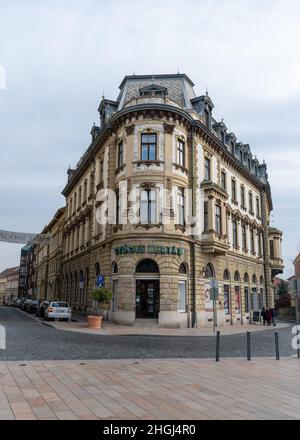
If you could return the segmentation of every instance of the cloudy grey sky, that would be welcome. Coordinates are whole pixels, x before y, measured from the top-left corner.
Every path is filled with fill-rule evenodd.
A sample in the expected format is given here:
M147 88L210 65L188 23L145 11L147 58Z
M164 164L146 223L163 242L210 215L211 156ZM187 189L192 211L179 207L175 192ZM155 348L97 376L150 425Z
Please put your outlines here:
M69 164L74 165L90 142L90 128L98 119L97 108L104 90L105 96L113 100L117 97L119 84L125 74L177 73L178 68L193 80L197 94L203 94L207 86L215 107L214 117L224 120L229 129L235 132L240 141L250 144L253 152L261 160L266 159L272 189L274 206L271 222L284 231L285 276L292 274L292 261L300 247L299 219L300 215L300 50L300 2L296 0L189 0L182 1L162 0L88 0L82 1L0 0L0 66L4 67L6 75L6 89L0 91L0 229L31 232L39 232L64 201L60 193L66 181L66 171ZM0 270L18 264L20 246L0 242Z

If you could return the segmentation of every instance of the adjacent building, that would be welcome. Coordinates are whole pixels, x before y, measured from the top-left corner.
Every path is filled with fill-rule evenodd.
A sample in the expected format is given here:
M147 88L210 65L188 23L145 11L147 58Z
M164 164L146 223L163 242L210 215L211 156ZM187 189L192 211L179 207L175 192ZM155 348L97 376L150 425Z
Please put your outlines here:
M0 273L0 304L5 304L7 301L15 299L18 297L19 275L19 266L15 267L9 268Z
M65 208L60 208L55 214L53 218L47 226L43 229L42 234L50 237L49 241L47 240L41 242L37 248L37 297L40 299L58 299L62 296L61 287L62 249L63 251L63 235L65 215Z
M34 298L36 295L37 281L37 269L36 265L37 261L37 244L26 244L21 250L20 264L19 277L19 297L27 297Z
M90 292L98 285L104 285L113 291L110 318L116 322L133 325L139 319L149 319L163 327L212 326L215 304L218 325L230 325L250 322L252 310L274 306L273 278L283 270L281 246L282 232L270 226L270 212L273 208L266 163L260 163L247 144L238 141L234 133L228 131L224 121L216 121L213 116L214 105L208 94L196 96L192 81L184 74L169 75L140 75L126 76L122 82L117 100L102 99L99 106L100 124L92 127L90 145L75 168L68 170L68 181L63 191L66 201L64 220L61 273L51 276L52 284L61 279L60 288L55 287L71 305L79 310L86 310L92 303ZM39 266L47 260L48 274L46 278L44 267L40 287L43 278L49 282L49 251L44 250L39 257ZM211 280L217 280L218 296L214 304L210 294Z

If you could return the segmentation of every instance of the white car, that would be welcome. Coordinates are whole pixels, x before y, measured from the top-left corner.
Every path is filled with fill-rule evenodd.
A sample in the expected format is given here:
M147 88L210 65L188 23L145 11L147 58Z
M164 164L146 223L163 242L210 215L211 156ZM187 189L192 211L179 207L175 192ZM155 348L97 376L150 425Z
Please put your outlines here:
M72 310L69 306L68 303L61 301L51 301L44 311L44 314L45 320L53 319L57 320L62 319L67 319L71 322L71 314Z

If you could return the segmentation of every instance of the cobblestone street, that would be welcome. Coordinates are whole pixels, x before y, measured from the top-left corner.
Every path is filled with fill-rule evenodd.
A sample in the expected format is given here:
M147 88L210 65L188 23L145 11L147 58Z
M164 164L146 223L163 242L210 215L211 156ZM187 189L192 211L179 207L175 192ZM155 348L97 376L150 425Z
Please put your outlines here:
M14 360L18 361L39 360L111 359L184 358L213 358L215 354L215 336L172 336L136 334L124 335L110 335L92 334L70 331L59 330L51 327L14 308L0 307L0 324L5 325L7 336L7 350L0 350L0 361ZM241 333L221 336L221 348L220 353L221 357L246 357L246 332L241 328ZM275 356L274 330L252 332L251 336L252 356ZM281 356L290 356L296 353L291 347L292 336L291 332L292 326L278 329L279 335Z

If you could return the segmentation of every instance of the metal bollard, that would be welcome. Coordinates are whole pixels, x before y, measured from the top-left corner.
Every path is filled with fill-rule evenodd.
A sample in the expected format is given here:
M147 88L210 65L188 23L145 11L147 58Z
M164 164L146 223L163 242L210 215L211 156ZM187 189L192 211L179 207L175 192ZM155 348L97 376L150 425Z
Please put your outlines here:
M247 332L247 360L250 361L251 361L251 333L249 332Z
M279 345L279 337L278 332L275 332L275 340L276 356L276 360L280 360Z
M216 338L216 362L219 362L220 354L220 331L217 331Z
M297 352L297 356L299 360L300 357L300 353L299 342L299 338L297 338L297 343L298 341L297 347L298 345ZM297 337L299 334L299 330L297 330Z

